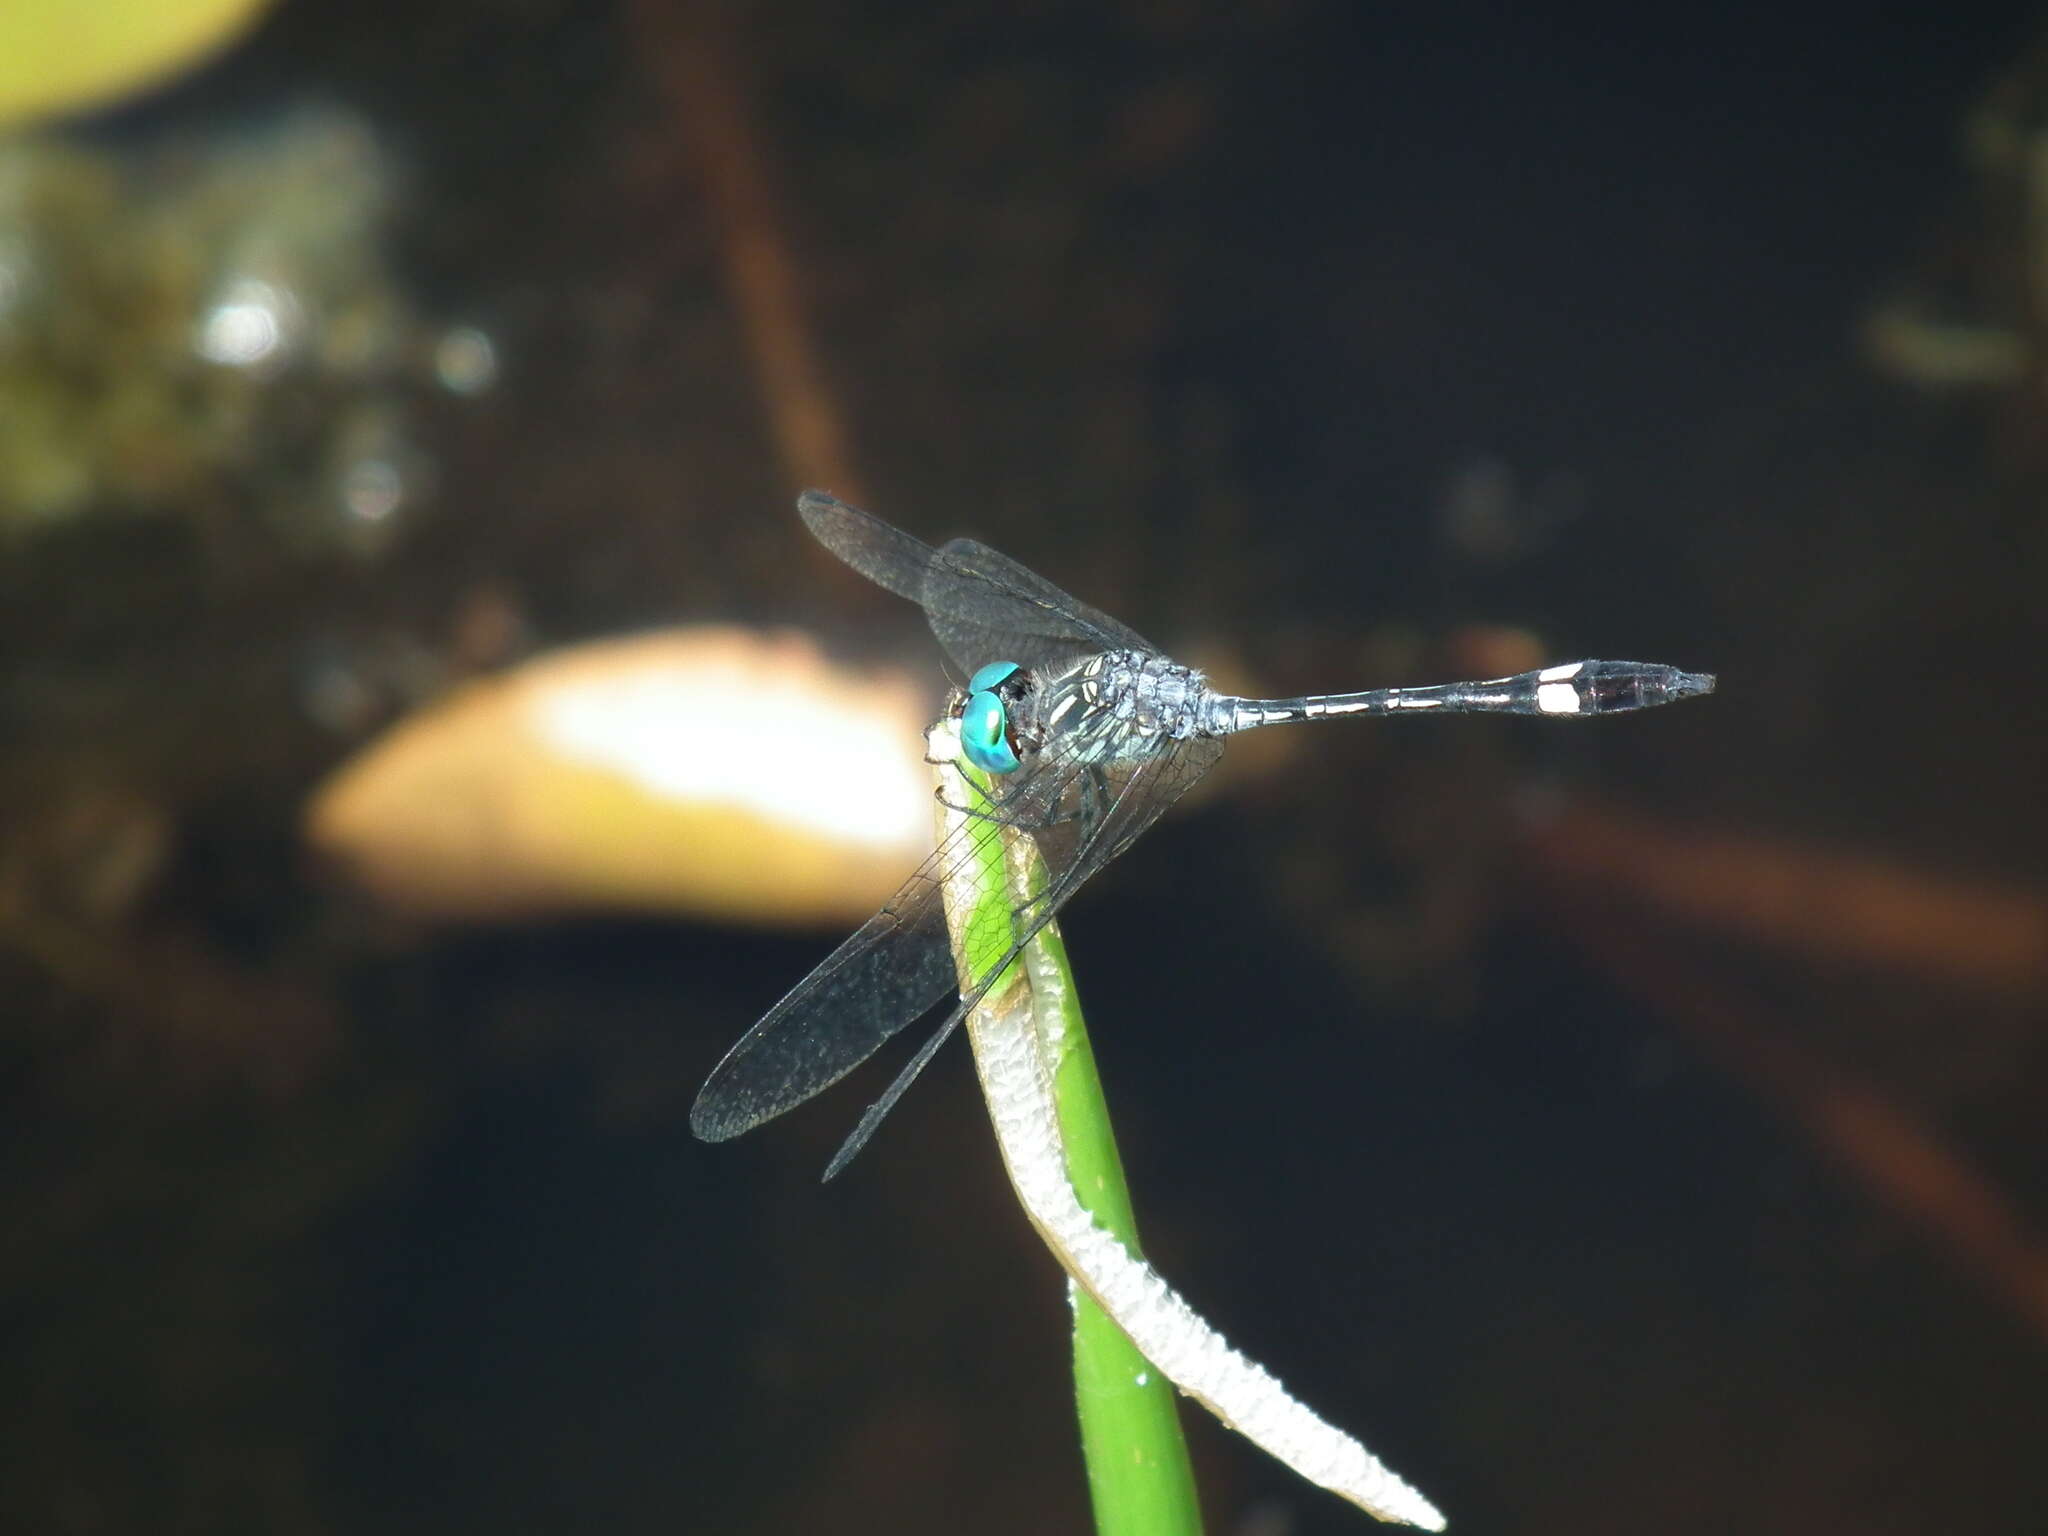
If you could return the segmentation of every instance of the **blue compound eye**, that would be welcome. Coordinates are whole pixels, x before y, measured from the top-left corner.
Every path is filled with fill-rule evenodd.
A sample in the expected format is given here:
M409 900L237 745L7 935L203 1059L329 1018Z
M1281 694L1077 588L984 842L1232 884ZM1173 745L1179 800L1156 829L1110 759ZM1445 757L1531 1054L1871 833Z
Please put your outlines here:
M994 690L1002 683L1021 670L1018 664L1011 662L992 662L978 669L969 680L967 690L970 695Z
M963 753L972 766L994 774L1014 772L1020 765L1018 758L1006 739L1007 711L1003 700L992 690L984 688L971 694L965 702L960 719L960 734ZM992 669L985 668L975 676L977 682Z

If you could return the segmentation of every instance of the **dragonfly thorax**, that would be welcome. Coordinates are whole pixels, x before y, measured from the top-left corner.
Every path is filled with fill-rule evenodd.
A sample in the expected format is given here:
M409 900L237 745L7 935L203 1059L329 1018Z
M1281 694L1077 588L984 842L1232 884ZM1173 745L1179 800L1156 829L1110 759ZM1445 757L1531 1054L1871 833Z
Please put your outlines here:
M1157 654L1135 650L1091 654L1056 668L1036 672L1010 663L993 663L978 669L965 690L956 693L949 711L960 725L963 754L972 765L995 774L1011 773L1051 747L1070 761L1104 764L1146 758L1191 735L1216 733L1213 698L1201 674Z
M1151 756L1169 744L1205 732L1210 694L1202 674L1156 653L1126 650L1089 655L1041 680L1034 701L1042 740L1071 736L1076 756L1088 761L1124 761Z

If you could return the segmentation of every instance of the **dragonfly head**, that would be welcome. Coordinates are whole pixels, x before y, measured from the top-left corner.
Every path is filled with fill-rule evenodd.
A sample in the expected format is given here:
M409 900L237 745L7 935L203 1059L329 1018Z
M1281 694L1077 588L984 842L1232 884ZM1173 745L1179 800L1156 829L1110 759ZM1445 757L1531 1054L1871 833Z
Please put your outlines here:
M970 680L960 710L960 734L963 753L972 766L993 774L1008 774L1021 766L1010 708L1028 687L1028 675L1014 662L994 662L977 669Z

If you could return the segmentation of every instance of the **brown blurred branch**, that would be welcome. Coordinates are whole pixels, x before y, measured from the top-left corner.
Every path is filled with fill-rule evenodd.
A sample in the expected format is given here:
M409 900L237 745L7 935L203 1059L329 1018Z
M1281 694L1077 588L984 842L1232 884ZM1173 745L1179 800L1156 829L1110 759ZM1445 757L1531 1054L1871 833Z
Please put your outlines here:
M865 500L848 446L844 416L828 387L805 314L803 280L748 96L744 48L738 45L728 8L714 0L638 0L630 12L634 33L644 46L650 71L688 141L732 296L755 364L757 381L786 472L795 484L826 487L851 500Z
M1868 857L1719 832L1689 832L1609 809L1576 806L1524 833L1523 848L1549 878L1627 896L1685 924L1732 934L1817 958L1918 973L1942 980L2020 993L2048 992L2048 899L2036 891L1980 885L1892 865Z
M1771 1103L1833 1162L2048 1341L2048 1248L1999 1189L1926 1123L1845 1068L1796 1043L1796 1024L1658 935L1658 915L1839 959L1910 968L1982 985L2038 987L2043 969L2043 906L2023 892L1998 893L1921 877L1871 861L1710 834L1684 834L1652 821L1582 806L1530 834L1524 849L1545 889L1537 908L1567 939L1600 938L1580 947L1585 958L1662 1016L1679 1024L1696 1047Z
M1837 1065L1792 1042L1790 1024L1774 1024L1760 1001L1717 988L1712 976L1652 942L1634 938L1625 943L1599 945L1603 966L1629 989L1684 1026L1692 1042L1750 1085L1802 1129L1823 1154L2009 1306L2043 1340L2048 1342L2048 1248L2031 1232L2018 1208L1931 1127Z

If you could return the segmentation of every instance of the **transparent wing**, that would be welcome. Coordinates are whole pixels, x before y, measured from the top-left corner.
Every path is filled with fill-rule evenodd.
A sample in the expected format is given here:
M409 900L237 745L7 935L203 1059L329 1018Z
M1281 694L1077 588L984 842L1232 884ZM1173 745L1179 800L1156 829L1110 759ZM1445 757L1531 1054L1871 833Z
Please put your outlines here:
M1054 667L1082 654L1122 649L1156 654L1156 647L1123 624L1066 593L1015 560L974 540L956 537L941 548L928 575L923 605L934 633L955 663L969 670L991 660L1013 661L1030 669Z
M1156 648L1126 626L1068 594L1019 563L976 541L958 538L937 550L866 512L813 489L799 497L799 513L815 537L842 560L883 587L923 606L935 634L955 663L970 673L989 661L1006 660L1034 670L1085 653L1122 649L1156 652Z
M946 871L998 834L1001 821L970 818L949 835L885 905L771 1008L727 1053L710 1075L691 1108L691 1128L702 1140L724 1141L797 1106L839 1080L915 1019L957 992L957 978L944 921L941 887ZM1062 769L1066 760L1047 752L1035 760L1045 770L1023 777L1005 801L1004 820L1057 829L1073 814L1060 808L1075 775Z
M953 993L957 1003L879 1101L872 1105L826 1172L828 1178L842 1168L1004 968L1084 882L1140 834L1216 759L1221 742L1194 738L1135 762L1116 762L1123 723L1103 717L1078 722L1012 778L996 817L968 819L940 846L887 904L776 1004L719 1062L692 1107L691 1128L705 1140L725 1140L793 1108L839 1080L910 1023ZM1090 651L1152 648L1142 637L992 549L966 539L937 550L850 505L813 490L798 503L806 524L824 545L871 580L924 606L935 633L957 663L968 670L999 658L1036 668ZM1037 835L1048 869L1047 891L1013 924L1014 942L1003 953L971 957L976 985L960 993L944 923L940 883L955 861L971 857L1009 824Z
M693 1132L706 1141L726 1140L793 1108L839 1080L906 1026L956 990L956 976L946 934L940 892L941 873L951 861L971 853L970 844L994 834L994 824L968 823L931 854L892 899L771 1008L724 1056L702 1087L689 1114Z
M1033 813L1052 809L1057 819L1036 835L1047 862L1047 886L1039 899L1015 914L1009 947L969 958L976 981L877 1101L871 1104L824 1171L828 1181L849 1163L969 1011L977 1004L1008 965L1084 883L1146 831L1222 754L1221 739L1196 737L1176 742L1160 754L1139 760L1116 778L1113 797L1106 810L1091 818L1065 815L1075 800L1086 796L1087 754L1070 747L1059 763L1046 766L1024 790ZM1007 821L1019 796L1006 799L1000 812ZM1120 729L1120 723L1104 720L1094 729ZM1060 836L1079 821L1083 829L1073 837ZM995 831L1001 822L969 823Z

